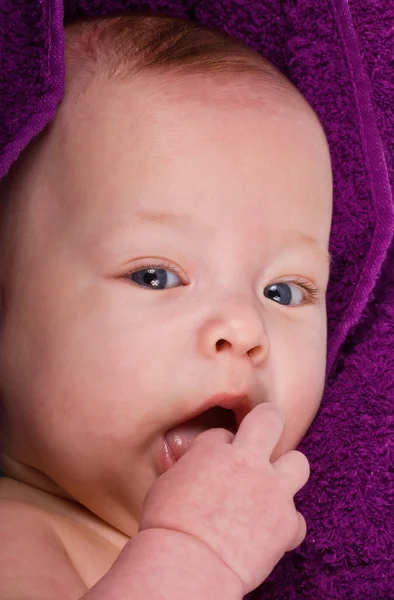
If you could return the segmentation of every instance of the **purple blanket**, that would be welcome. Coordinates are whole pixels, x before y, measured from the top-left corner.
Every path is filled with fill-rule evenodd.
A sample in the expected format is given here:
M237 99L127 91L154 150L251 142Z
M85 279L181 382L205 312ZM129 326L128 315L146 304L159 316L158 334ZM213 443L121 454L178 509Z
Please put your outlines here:
M64 92L64 22L78 15L102 15L121 10L147 9L196 20L238 37L272 61L297 86L316 111L326 131L331 151L334 176L334 211L330 250L333 260L328 296L328 361L325 393L320 411L299 448L309 458L312 476L296 497L296 505L307 521L308 533L300 548L285 555L264 583L250 596L257 599L294 600L387 600L394 599L394 415L394 218L393 203L394 171L394 3L390 0L203 0L70 0L63 5L62 0L0 0L0 178L4 175L26 145L52 119Z

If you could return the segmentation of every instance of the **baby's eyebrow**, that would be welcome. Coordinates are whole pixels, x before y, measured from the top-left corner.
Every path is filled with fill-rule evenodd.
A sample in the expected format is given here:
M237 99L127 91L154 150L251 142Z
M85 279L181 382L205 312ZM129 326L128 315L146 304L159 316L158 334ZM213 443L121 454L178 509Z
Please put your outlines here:
M143 223L149 223L176 227L184 229L191 229L194 222L190 215L183 213L178 213L146 211L144 212L138 212L133 215L133 220ZM326 248L323 248L315 238L308 234L298 231L286 231L282 232L285 245L296 245L301 243L310 247L320 260L329 270L331 265L332 257Z
M287 232L287 234L291 239L291 244L300 244L307 245L324 264L328 271L330 270L332 259L332 257L327 248L321 246L321 244L315 238L308 234L298 231L294 231L290 232ZM288 242L288 238L286 241Z
M183 228L191 228L193 223L192 218L188 215L184 213L178 213L178 214L166 212L138 212L133 215L133 220L136 220L142 222L166 225Z

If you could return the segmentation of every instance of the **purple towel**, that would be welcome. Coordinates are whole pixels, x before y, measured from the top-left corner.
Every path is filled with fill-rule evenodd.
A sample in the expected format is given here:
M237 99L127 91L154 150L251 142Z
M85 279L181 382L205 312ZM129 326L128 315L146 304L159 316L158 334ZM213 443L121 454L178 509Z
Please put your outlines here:
M199 21L241 39L275 64L297 86L316 111L328 136L334 173L334 211L330 250L333 260L328 296L328 361L325 393L320 411L299 448L309 458L311 469L310 480L296 496L296 505L307 521L308 534L299 548L285 555L265 582L249 596L258 599L295 600L387 600L394 599L394 493L393 478L394 456L394 226L393 205L394 167L394 3L390 0L151 0L69 0L63 9L62 0L0 0L0 177L4 175L26 145L52 119L64 92L64 22L78 15L102 15L121 10L147 9Z

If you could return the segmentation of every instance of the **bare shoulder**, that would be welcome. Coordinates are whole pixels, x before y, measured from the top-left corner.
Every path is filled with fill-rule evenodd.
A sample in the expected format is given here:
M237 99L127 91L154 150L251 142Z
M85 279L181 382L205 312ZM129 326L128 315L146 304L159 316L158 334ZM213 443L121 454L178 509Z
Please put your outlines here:
M77 600L87 592L87 587L75 569L68 555L60 538L41 509L17 500L0 498L0 600Z

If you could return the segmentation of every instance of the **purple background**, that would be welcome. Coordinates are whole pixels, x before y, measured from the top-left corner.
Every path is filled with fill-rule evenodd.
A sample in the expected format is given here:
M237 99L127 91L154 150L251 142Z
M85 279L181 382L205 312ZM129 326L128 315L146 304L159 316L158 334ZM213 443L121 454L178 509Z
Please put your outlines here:
M391 0L225 0L175 1L73 0L63 3L59 0L0 0L0 178L32 139L52 119L64 93L64 21L78 15L102 15L121 10L146 9L184 17L212 26L244 41L275 64L297 86L316 111L324 127L330 146L334 176L334 212L330 250L333 260L328 296L328 358L326 388L321 408L304 441L298 447L310 460L311 476L294 501L308 523L308 534L299 548L283 557L266 581L249 597L274 600L323 599L394 600L394 487L393 483L394 425L394 246L393 242L394 124L394 6Z

